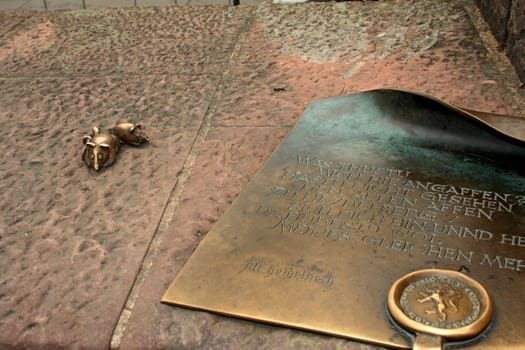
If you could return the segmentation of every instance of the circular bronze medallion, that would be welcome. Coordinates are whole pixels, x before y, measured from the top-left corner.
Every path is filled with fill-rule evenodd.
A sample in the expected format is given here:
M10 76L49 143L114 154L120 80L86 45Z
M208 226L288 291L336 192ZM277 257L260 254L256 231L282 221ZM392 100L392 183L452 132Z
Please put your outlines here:
M387 301L388 309L394 320L401 326L412 331L436 335L449 339L464 339L473 337L482 332L488 325L492 317L492 304L487 292L482 285L471 278L457 271L438 269L430 269L417 271L404 276L393 284L388 294Z

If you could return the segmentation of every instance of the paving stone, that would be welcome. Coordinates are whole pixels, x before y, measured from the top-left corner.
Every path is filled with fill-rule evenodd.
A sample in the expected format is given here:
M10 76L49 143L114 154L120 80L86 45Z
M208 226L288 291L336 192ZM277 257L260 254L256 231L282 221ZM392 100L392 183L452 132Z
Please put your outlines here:
M7 11L0 11L0 42L2 42L2 37L7 33L12 30L24 20L30 16L21 12Z
M231 319L202 312L191 311L158 303L160 298L174 277L215 222L234 199L288 131L288 128L234 127L232 128L212 128L203 144L190 178L184 188L179 205L147 282L148 288L142 291L122 342L120 349L166 348L173 349L284 349L293 345L298 349L371 349L376 347L358 344L340 339Z
M523 82L525 82L525 2L521 1L513 1L512 4L508 25L507 51L509 56L515 67L518 74Z
M133 0L113 0L109 1L105 0L85 0L86 2L86 8L97 8L126 7L135 6L135 4Z
M47 9L49 10L60 9L80 9L84 8L84 4L83 4L82 0L46 0Z
M180 5L200 5L198 6L207 5L232 5L232 3L230 3L230 0L189 0L185 1L181 1Z
M217 83L216 77L194 77L155 76L151 77L63 79L0 79L0 118L3 124L2 156L0 166L0 205L2 216L0 223L0 321L0 348L107 348L114 328L152 236L155 231L177 176L185 160ZM115 165L96 174L81 162L82 136L95 125L107 127L120 120L143 121L152 140L150 144L140 147L123 146Z
M0 2L2 11L3 10L14 10L19 8L23 6L23 4L28 0L19 1L21 0L6 0Z
M475 0L484 18L485 18L496 38L503 46L507 38L508 29L507 25L510 13L511 0Z
M235 73L226 86L225 97L214 119L215 125L290 125L298 118L309 101L376 88L393 87L408 89L431 94L451 103L506 114L519 114L525 111L523 103L516 110L514 99L508 91L508 79L503 79L484 47L465 10L461 7L448 2L427 1L377 2L312 3L293 6L279 6L264 4L258 6L255 26L245 43Z
M522 82L525 81L525 5L522 1L500 0L474 0L479 7L482 15L490 27L491 31L499 43L500 48L505 48L507 54L514 66Z
M20 9L28 10L32 10L36 9L41 10L45 10L45 5L43 0L29 0L25 2L24 2Z
M239 0L241 6L242 5L250 5L259 4L265 2L270 3L273 1L269 0Z
M176 5L178 1L174 0L136 0L137 6L163 6Z
M0 76L7 77L36 76L60 76L124 74L153 74L176 73L199 74L207 73L220 74L229 58L246 10L232 7L212 7L205 10L172 6L173 7L159 7L63 11L59 12L53 11L36 13L13 32L9 32L0 48Z

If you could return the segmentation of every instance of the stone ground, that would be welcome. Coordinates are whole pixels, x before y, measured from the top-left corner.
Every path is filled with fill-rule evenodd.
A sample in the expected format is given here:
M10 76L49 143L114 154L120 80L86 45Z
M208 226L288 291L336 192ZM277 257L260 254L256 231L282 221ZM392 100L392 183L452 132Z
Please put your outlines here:
M198 349L376 349L370 345L177 308L158 303L163 293L204 236L300 116L309 101L381 87L399 87L424 92L465 107L525 117L525 93L511 65L500 52L472 0L441 1L429 0L391 0L387 1L310 3L297 5L177 6L47 11L0 11L0 120L2 124L0 178L0 348L59 349ZM108 127L119 120L143 121L153 141L142 148L123 147L115 165L96 174L81 162L82 138L94 125Z
M107 8L124 7L151 6L191 5L234 5L234 0L0 0L0 10L19 10L36 9L40 10L71 9ZM244 4L256 4L264 2L272 2L268 0L239 0Z

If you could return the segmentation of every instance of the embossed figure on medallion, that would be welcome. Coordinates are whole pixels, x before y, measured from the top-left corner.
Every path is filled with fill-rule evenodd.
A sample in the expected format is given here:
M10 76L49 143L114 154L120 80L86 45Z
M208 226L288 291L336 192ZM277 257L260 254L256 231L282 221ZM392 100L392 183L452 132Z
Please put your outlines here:
M448 276L429 276L410 282L402 292L400 296L400 307L409 318L417 322L434 327L445 329L461 328L470 324L478 318L480 311L480 302L478 294L472 290L469 286L460 280L447 277Z
M457 302L460 297L460 293L456 291L452 288L447 288L441 284L437 283L435 287L431 286L425 291L420 291L419 294L422 297L417 299L417 302L422 303L433 302L434 307L429 309L425 309L425 313L428 315L437 314L442 322L447 320L447 312L458 312Z

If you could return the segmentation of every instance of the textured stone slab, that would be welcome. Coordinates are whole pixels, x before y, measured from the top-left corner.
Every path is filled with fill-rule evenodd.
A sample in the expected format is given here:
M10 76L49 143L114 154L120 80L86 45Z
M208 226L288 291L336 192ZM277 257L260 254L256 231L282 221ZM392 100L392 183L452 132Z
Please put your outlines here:
M28 0L4 0L0 2L0 8L3 10L14 10L18 9L23 8L26 3L31 2ZM40 7L43 8L43 3L44 2L40 1Z
M505 51L509 57L522 81L525 81L525 50L524 46L525 40L525 5L522 1L500 0L474 0L479 7L481 13L489 25L492 32L499 43L501 49L506 49Z
M3 125L3 141L1 145L0 188L2 218L0 222L0 318L0 348L11 346L18 348L62 347L71 348L104 348L108 346L113 330L174 184L196 134L217 82L214 77L188 77L156 76L125 78L0 80L0 119ZM152 143L140 148L123 147L113 167L96 174L81 163L82 137L94 125L109 126L121 119L144 122L152 139Z
M156 262L147 281L148 288L142 290L120 348L127 349L161 348L188 349L204 348L213 349L271 349L295 347L302 349L372 349L371 346L357 344L340 339L305 333L222 317L206 313L190 311L161 304L158 301L171 281L170 276L174 276L182 267L200 241L257 170L264 160L273 150L284 135L288 132L288 128L235 127L212 129L202 146L192 174L183 192L171 226L164 240Z
M513 1L510 11L508 26L507 51L510 58L516 68L516 70L522 81L525 81L525 3L522 1Z
M512 96L524 93L509 89L508 84L517 78L502 76L489 56L465 9L454 2L424 1L376 2L315 3L292 6L259 5L254 27L250 33L237 65L237 69L226 87L225 97L214 120L217 125L290 125L301 113L309 101L371 89L387 87L403 88L430 94L451 103L504 114L519 114L525 110L525 106ZM255 98L262 95L267 98Z
M11 30L29 16L28 14L19 12L9 11L0 11L0 41L4 35Z
M185 1L180 1L182 2L178 5L198 5L202 6L203 5L221 5L226 6L230 5L230 1L228 0L187 0Z
M137 0L137 6L164 6L175 5L177 4L176 0Z
M231 7L213 7L205 11L189 8L173 7L128 8L118 9L35 12L32 17L5 38L0 49L0 76L54 76L96 74L96 75L145 73L149 74L178 73L220 73L228 60L234 40L238 34L242 23L244 10Z
M23 2L23 6L20 8L26 10L30 9L32 10L36 9L41 10L45 10L44 1L42 0L30 0ZM45 0L47 1L49 0Z
M105 7L103 8L112 7L128 7L133 6L135 5L133 0L111 0L110 2L102 0L86 0L86 8L98 8Z
M497 40L501 43L505 42L507 38L508 30L507 25L509 17L511 4L511 0L475 0L482 14L486 19Z
M82 9L84 5L82 0L46 0L47 8L47 9L51 10L56 9Z

